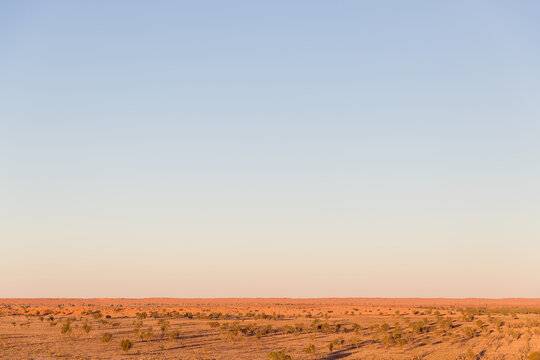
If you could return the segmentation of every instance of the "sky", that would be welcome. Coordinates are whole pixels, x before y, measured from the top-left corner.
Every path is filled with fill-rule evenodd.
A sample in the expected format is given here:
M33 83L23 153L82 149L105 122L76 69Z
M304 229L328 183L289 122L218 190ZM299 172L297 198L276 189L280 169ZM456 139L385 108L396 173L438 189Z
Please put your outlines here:
M0 297L540 297L540 64L540 3L531 1L56 1L0 1Z

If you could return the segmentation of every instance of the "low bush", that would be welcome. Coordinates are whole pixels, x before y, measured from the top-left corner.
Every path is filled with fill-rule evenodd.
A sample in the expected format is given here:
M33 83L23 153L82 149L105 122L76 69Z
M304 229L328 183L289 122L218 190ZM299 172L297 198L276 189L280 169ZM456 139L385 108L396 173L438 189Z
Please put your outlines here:
M311 344L303 350L307 354L311 355L315 355L316 351L315 345Z
M286 353L285 350L281 350L281 351L272 352L268 354L268 358L271 360L292 360L291 356Z
M71 320L69 319L67 319L64 323L61 328L61 333L64 334L70 334L72 330L71 325Z
M126 339L123 339L120 344L122 350L127 353L131 348L132 348L133 344L130 340Z
M86 318L82 326L83 329L88 335L91 330L91 326L89 324L87 319Z

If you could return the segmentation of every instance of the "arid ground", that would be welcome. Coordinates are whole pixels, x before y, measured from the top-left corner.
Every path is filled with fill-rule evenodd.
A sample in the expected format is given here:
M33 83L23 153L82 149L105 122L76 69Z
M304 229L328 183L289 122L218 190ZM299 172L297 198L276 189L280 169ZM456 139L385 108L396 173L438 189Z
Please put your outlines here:
M325 299L182 299L151 298L147 299L0 299L0 359L274 359L278 360L345 359L534 359L536 351L540 351L540 299L375 299L353 298Z

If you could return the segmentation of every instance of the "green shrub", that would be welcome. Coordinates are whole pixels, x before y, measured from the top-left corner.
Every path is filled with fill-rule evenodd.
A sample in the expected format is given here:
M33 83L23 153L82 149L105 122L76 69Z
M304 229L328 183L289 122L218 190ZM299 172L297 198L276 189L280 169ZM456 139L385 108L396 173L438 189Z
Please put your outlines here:
M135 335L138 335L143 325L143 321L141 320L139 320L134 322L134 327L133 331Z
M163 334L169 329L170 325L169 321L168 321L164 319L160 319L158 323L160 327L162 334Z
M350 339L351 344L352 344L354 347L359 348L361 343L362 343L362 339L358 337L355 336Z
M71 320L67 319L63 325L62 324L61 333L64 334L70 334L72 330L71 325Z
M478 319L476 323L478 328L482 329L484 325L484 322L482 320Z
M153 336L153 331L152 327L147 327L146 330L140 332L140 335L142 339L148 340L152 338Z
M330 352L332 352L334 348L335 345L334 342L330 342L327 346Z
M470 327L463 327L462 330L464 336L468 338L470 338L476 336L476 330Z
M305 347L304 351L306 354L313 355L316 353L316 349L314 345L312 344L311 344L306 348Z
M89 324L87 319L85 319L85 322L84 322L82 327L84 331L88 334L91 330L91 326Z
M180 335L180 330L174 330L168 333L168 339L172 341L173 340L179 337Z
M147 313L145 312L138 312L137 311L136 316L138 320L142 320L147 318Z
M449 317L446 319L441 319L438 321L439 325L442 329L452 329L453 327L452 319Z
M103 314L99 311L98 311L94 313L93 312L92 317L95 319L99 319L103 317Z
M112 334L108 333L104 333L101 338L102 343L103 342L107 342L111 341L112 337Z
M414 332L419 333L423 333L428 331L428 329L423 321L418 321L420 322L413 322L409 324L409 326Z
M285 350L280 350L282 351L272 352L268 354L268 358L271 360L292 360L291 356L287 354L286 354Z
M132 347L133 345L131 341L127 339L123 339L120 344L121 347L124 352L128 352Z
M287 334L291 334L295 332L295 328L293 326L289 325L285 325L282 329L283 333Z

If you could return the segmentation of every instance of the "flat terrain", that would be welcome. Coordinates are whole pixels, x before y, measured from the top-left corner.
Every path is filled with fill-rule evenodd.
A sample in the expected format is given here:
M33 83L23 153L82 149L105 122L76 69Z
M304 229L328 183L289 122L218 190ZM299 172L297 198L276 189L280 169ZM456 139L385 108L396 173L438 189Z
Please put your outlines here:
M381 299L347 298L325 299L182 299L151 298L147 299L0 299L0 359L274 359L278 360L339 359L528 359L531 353L540 350L540 299Z

